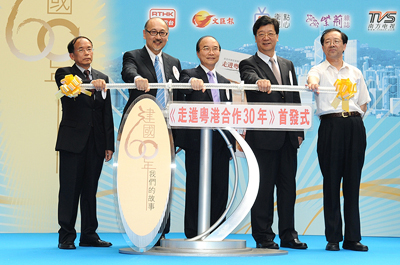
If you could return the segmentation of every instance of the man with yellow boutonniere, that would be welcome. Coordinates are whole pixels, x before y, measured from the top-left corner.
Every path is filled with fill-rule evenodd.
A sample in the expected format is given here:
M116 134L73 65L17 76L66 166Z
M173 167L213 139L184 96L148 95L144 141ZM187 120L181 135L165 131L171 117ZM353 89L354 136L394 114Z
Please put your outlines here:
M367 105L371 100L361 71L343 61L343 55L349 37L338 29L332 28L324 31L320 39L326 60L320 64L311 68L308 74L308 88L314 91L317 108L316 114L320 117L317 148L318 158L323 180L325 235L328 242L325 250L334 251L339 250L339 242L343 241L342 222L340 200L340 187L342 182L343 186L344 208L344 223L345 223L343 248L356 251L368 251L368 247L360 243L361 237L359 206L359 192L362 170L365 158L366 140L366 134L364 124L362 119L367 109ZM337 93L319 93L318 87L336 87Z
M58 248L63 249L76 249L74 242L76 237L75 223L77 217L78 205L80 201L81 223L80 246L95 247L109 247L112 243L101 240L96 232L98 225L96 213L96 196L99 178L102 170L103 162L111 160L114 150L114 129L111 104L110 92L105 89L108 82L108 76L92 68L91 64L93 59L93 43L86 37L80 36L73 39L67 46L70 57L76 63L71 67L60 68L54 73L58 88L73 78L76 82L91 83L94 87L91 92L82 90L86 93L68 94L61 97L62 109L62 119L59 127L56 148L59 153L60 160L59 171L59 183L60 181L58 212L59 234L59 241Z

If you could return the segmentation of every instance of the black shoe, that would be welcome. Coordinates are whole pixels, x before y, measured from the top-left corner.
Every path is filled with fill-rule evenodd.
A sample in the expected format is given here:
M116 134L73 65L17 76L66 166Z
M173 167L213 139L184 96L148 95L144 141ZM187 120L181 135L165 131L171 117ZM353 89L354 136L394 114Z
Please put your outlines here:
M281 247L297 249L306 249L308 248L307 244L300 241L299 239L295 238L293 240L287 241L281 241L280 246Z
M159 239L154 246L161 246L161 240L165 239L165 237L163 234Z
M326 250L331 251L338 251L340 250L339 245L339 243L335 242L331 243L333 242L329 242L326 246Z
M76 249L74 242L70 241L65 241L63 242L58 244L58 248L61 249Z
M273 241L273 239L268 239L266 240L265 240L259 243L260 242L257 242L256 247L257 248L275 249L279 249L279 248L278 244Z
M368 246L364 245L359 242L351 241L344 241L342 246L343 248L344 249L358 251L368 251Z
M90 242L81 242L80 241L79 246L84 247L108 247L112 246L112 243L98 239L98 240Z

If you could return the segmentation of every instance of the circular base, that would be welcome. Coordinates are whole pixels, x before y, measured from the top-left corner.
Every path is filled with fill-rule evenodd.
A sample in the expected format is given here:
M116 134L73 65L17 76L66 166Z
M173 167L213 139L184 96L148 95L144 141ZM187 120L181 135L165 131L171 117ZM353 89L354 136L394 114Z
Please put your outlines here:
M228 256L257 256L280 255L285 255L289 252L282 250L254 248L246 248L246 240L236 240L210 241L188 241L184 239L165 239L161 241L161 246L155 247L145 252L137 252L131 248L125 248L119 249L119 252L123 254L144 255L176 256L213 256L217 257L219 256L223 257Z

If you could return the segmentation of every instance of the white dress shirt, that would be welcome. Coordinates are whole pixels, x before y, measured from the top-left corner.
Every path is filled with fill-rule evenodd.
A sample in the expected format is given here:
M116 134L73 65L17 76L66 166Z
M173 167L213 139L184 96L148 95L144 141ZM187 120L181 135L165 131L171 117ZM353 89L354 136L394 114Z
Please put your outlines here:
M318 65L311 68L307 76L313 76L319 78L319 85L322 87L333 87L337 79L345 79L349 78L352 83L356 83L357 92L354 95L349 101L349 112L358 111L363 117L364 113L359 107L371 101L363 76L360 70L355 67L344 62L340 70L333 66L326 60ZM331 105L337 94L337 92L323 92L314 95L317 107L317 112L315 113L319 116L332 113L338 113L342 112L342 101L336 109Z

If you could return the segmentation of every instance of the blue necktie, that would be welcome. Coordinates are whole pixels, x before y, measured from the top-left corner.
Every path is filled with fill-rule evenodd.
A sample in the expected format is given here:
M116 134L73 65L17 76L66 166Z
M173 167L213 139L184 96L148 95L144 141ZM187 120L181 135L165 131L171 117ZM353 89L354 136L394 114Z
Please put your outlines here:
M163 80L162 73L160 65L158 56L156 56L155 59L155 63L154 65L156 73L158 83L163 83ZM165 107L166 101L165 103L165 98L164 89L158 89L157 91L156 98L160 104L164 107Z
M219 89L211 89L211 91L213 98L213 102L217 102L218 103L220 102ZM217 83L214 77L214 75L212 71L209 71L207 74L209 82L210 83Z

